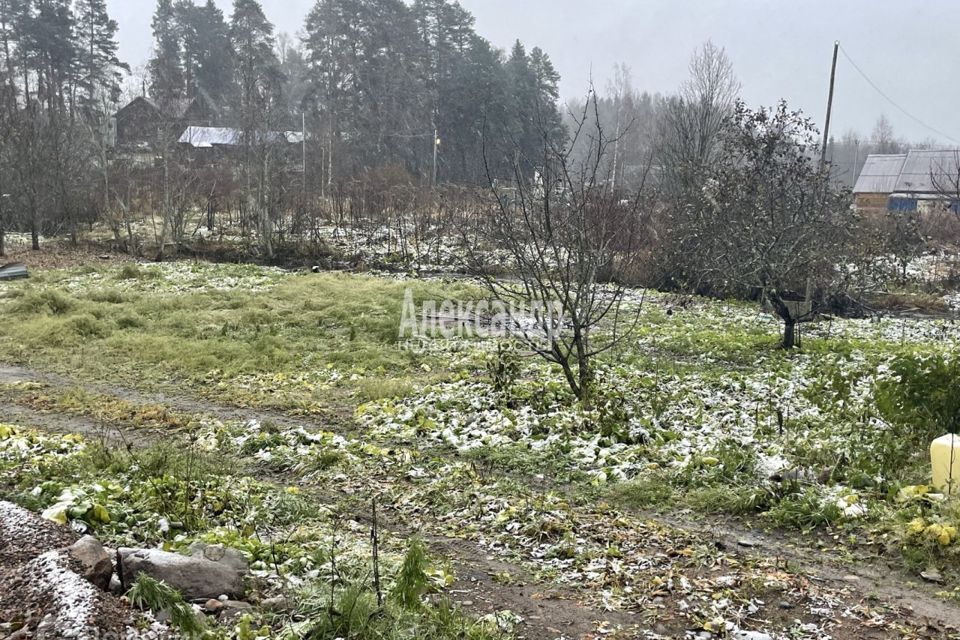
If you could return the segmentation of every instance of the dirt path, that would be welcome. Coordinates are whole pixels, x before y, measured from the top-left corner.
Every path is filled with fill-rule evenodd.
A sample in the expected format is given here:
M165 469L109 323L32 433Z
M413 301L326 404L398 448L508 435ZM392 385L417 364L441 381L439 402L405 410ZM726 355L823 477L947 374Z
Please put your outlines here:
M960 637L953 629L960 628L960 609L936 596L936 585L910 584L918 579L884 565L880 558L850 566L836 557L789 538L748 529L741 524L722 518L693 518L644 512L631 515L696 533L741 562L790 561L792 574L801 574L813 584L842 594L852 602L877 602L900 611L915 628L927 630L912 637L943 638ZM430 545L454 563L457 579L449 593L468 610L481 615L508 609L524 618L519 634L533 640L600 637L593 635L600 626L628 630L618 637L641 637L629 629L649 628L649 620L640 614L601 610L581 603L579 594L569 589L536 581L521 565L487 554L472 541L428 534ZM280 412L227 407L205 400L171 394L145 393L102 383L79 383L64 376L17 367L0 366L0 385L38 383L57 393L80 388L87 392L115 397L133 404L162 404L177 412L208 415L224 420L268 420L279 426L351 431L352 425L344 425L345 411L331 411L336 420L313 417L291 417ZM0 408L0 422L12 422L58 432L74 432L131 446L144 446L162 435L158 432L106 425L86 417L39 410L18 404L8 396ZM875 635L839 629L833 637L838 639L898 637L887 634ZM398 535L409 534L403 525L387 521L381 524ZM684 633L679 629L662 629L666 631Z
M476 545L459 539L431 536L427 540L431 548L454 561L456 581L447 592L466 609L480 615L486 615L507 609L519 615L524 621L520 631L522 637L531 640L554 640L558 638L589 638L597 631L598 623L605 622L629 635L642 621L630 613L597 610L578 603L577 594L569 590L540 585L519 566L478 553ZM507 576L511 577L508 585L496 576Z
M755 558L774 558L791 565L795 570L823 583L841 589L852 589L882 601L905 609L926 620L960 629L960 607L945 602L943 598L936 595L944 587L924 582L919 576L909 574L901 568L893 566L881 557L865 556L861 551L857 563L845 562L831 552L816 548L813 544L791 539L789 533L767 532L749 528L732 518L707 517L696 520L653 512L639 512L645 516L676 527L688 529L699 528L706 532L719 548L737 550L744 556Z

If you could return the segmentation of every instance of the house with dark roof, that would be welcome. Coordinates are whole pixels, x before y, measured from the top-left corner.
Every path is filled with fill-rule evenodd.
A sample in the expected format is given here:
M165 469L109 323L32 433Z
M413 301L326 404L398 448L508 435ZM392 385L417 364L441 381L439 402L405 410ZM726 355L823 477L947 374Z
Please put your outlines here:
M219 113L212 101L203 91L191 98L183 98L162 106L145 96L139 96L120 109L114 116L114 138L116 147L126 151L147 150L163 136L168 136L174 140L178 139L185 128L194 125L200 126L214 124L219 118Z
M872 154L868 156L854 187L855 205L859 211L931 211L937 208L960 209L960 150L913 150L903 154Z

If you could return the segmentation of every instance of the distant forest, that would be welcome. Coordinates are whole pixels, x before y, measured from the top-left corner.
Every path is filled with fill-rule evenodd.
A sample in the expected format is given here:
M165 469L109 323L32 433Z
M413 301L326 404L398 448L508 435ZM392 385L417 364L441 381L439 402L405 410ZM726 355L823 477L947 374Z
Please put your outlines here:
M134 213L161 212L160 245L183 232L187 211L236 205L266 239L290 210L302 215L319 206L343 207L324 200L359 178L384 184L483 185L500 180L535 179L544 157L561 148L573 158L587 158L600 138L612 141L600 168L611 188L633 188L649 174L667 176L679 166L675 156L685 117L729 115L740 87L722 50L709 43L691 59L691 78L670 97L635 89L627 65L618 65L603 87L583 87L581 97L561 103L558 73L545 50L518 42L504 52L475 32L473 16L454 0L318 0L297 36L276 32L257 0L235 0L229 17L212 1L158 0L152 17L153 52L145 67L134 70L118 57L118 24L109 17L105 0L0 0L0 249L3 230L31 230L37 247L39 234L76 233L80 225L106 219L119 239ZM199 98L214 114L203 124L232 128L245 143L226 165L201 177L196 157L185 157L176 146L185 124L177 118L178 105ZM119 152L115 144L115 114L138 95L170 118L169 126L156 127L146 150L147 165ZM867 153L899 150L909 145L897 140L888 122L882 118L868 141L851 132L829 143L835 180L848 186ZM301 131L307 134L296 154L271 148L262 132ZM696 83L716 72L723 85L719 96ZM704 60L717 65L714 69L697 68Z
M438 179L447 182L474 181L485 174L483 140L502 142L526 157L542 156L540 131L546 127L556 144L563 144L557 74L547 54L538 47L527 48L518 41L506 55L474 31L474 18L457 3L444 0L416 0L411 6L400 0L320 0L309 13L300 39L275 33L256 0L236 0L230 22L211 0L201 6L187 0L159 0L152 23L156 50L147 67L147 92L160 106L203 92L223 111L223 121L242 128L253 120L273 128L301 129L303 115L314 140L322 144L324 177L331 182L373 167L396 164L415 174L432 177L434 144L438 144Z

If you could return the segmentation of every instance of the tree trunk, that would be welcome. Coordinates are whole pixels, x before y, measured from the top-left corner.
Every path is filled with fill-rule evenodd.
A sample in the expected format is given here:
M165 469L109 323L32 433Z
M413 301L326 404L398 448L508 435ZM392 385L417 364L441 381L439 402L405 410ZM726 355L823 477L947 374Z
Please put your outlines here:
M571 367L568 359L560 358L559 362L569 387L576 397L580 400L582 395L582 390ZM558 355L559 351L554 347L554 353Z
M39 236L39 228L38 223L35 215L31 220L31 232L32 250L36 251L40 251Z
M789 307L776 290L771 289L767 291L767 298L776 313L784 323L784 330L782 342L782 348L789 350L795 347L796 323L796 318L792 315Z
M784 349L789 350L795 347L796 323L791 317L790 319L784 319L784 332L782 345Z
M579 377L579 399L582 409L587 410L591 409L592 403L592 395L593 385L592 374L588 362L581 360L578 371Z

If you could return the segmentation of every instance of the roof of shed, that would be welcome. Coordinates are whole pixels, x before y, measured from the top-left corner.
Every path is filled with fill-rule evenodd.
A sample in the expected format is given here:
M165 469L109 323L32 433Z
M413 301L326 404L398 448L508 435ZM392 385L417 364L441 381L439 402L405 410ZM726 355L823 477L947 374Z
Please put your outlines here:
M912 150L905 154L870 154L867 159L854 187L854 193L938 193L937 176L944 178L938 182L953 184L960 175L960 150Z
M890 193L896 190L896 185L908 154L869 154L854 186L854 193Z
M896 185L896 191L906 192L935 193L950 182L955 181L960 172L960 151L912 151L908 154Z

